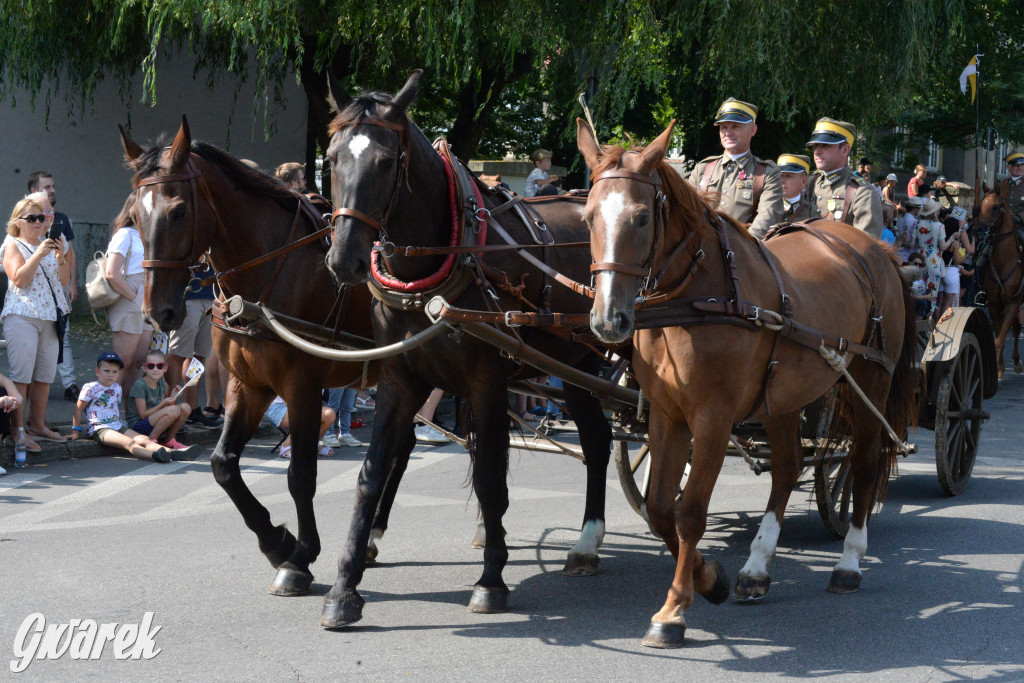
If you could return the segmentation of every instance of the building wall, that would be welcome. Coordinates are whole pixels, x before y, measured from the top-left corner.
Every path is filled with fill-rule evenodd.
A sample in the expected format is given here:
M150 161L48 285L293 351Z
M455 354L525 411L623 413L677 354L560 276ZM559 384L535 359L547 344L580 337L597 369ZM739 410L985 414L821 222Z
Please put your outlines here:
M182 114L187 116L193 138L211 143L237 156L252 159L268 170L284 162L304 160L307 105L304 91L290 78L284 85L285 108L272 110L276 117L276 134L266 140L262 112L253 120L251 110L255 95L251 86L243 86L235 101L233 79L226 75L213 91L205 87L206 74L201 72L196 81L192 76L192 60L184 55L164 63L157 71L157 105L138 102L142 90L140 74L134 85L134 100L127 105L120 100L115 83L101 82L92 103L68 114L63 92L52 95L49 121L45 113L45 97L37 97L34 109L25 91L0 104L0 209L5 223L15 202L26 193L29 174L37 170L52 171L56 187L57 209L67 214L75 224L78 241L80 281L93 250L105 247L107 226L120 209L130 190L130 173L125 168L117 123L127 127L132 138L144 147L164 132L173 135L180 125ZM0 289L5 288L7 278L1 278Z

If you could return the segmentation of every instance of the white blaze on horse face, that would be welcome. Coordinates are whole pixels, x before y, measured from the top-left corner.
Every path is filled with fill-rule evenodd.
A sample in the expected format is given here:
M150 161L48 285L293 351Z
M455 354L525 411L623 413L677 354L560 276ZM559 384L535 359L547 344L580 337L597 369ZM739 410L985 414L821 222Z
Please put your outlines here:
M369 139L366 135L360 134L352 137L349 143L349 150L354 159L358 159L362 152L367 148L370 143Z
M605 532L605 523L601 520L591 520L585 524L578 542L571 551L570 554L588 555L596 555L598 548L602 545Z
M761 576L767 576L767 567L775 553L780 530L780 526L774 512L769 512L764 515L758 533L751 545L751 554L741 571L740 575Z
M141 200L141 204L144 209L144 213L147 215L152 212L153 208L153 190L149 187L142 196ZM145 214L143 217L146 218Z
M866 554L867 546L867 532L865 523L864 528L859 529L852 525L850 527L845 538L843 554L834 569L852 571L860 575L859 561Z
M609 192L600 203L600 211L605 228L605 247L604 262L615 262L615 246L619 236L619 220L625 209L625 195L621 192Z

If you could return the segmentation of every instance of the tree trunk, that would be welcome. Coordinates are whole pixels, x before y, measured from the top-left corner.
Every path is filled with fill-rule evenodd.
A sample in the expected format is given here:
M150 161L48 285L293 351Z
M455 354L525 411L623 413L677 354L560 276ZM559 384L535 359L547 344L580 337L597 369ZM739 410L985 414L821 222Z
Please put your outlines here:
M490 120L495 107L500 100L505 88L531 71L531 58L524 53L516 56L511 65L503 61L497 66L485 64L481 67L479 77L463 85L457 98L458 112L447 136L453 154L466 164L475 153Z
M304 160L308 190L316 190L315 181L319 157L325 152L329 144L328 127L334 115L327 102L328 90L326 72L315 70L313 51L308 50L303 55L300 71L302 86L307 98L307 123L305 156ZM350 62L351 50L350 46L341 46L330 63L336 77L341 81L351 74ZM326 199L331 200L331 178L330 165L325 159L320 169L322 194ZM316 42L311 39L306 43L311 45Z

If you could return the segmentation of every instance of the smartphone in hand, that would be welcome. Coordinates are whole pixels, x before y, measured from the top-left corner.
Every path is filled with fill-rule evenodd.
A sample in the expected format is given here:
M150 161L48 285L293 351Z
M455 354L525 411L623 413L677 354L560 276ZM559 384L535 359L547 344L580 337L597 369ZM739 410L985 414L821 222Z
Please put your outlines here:
M55 241L60 242L61 230L61 226L55 223L48 230L47 238Z

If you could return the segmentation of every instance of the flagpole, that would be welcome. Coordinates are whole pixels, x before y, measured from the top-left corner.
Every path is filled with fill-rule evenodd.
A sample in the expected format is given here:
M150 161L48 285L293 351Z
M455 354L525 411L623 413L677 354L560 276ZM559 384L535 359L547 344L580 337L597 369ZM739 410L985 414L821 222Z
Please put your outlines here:
M975 93L976 115L976 140L980 143L980 66L977 62L977 56L980 51L980 45L976 43L976 51L975 55L976 69L975 77L976 89ZM975 152L975 158L976 174L978 169L978 146L976 143ZM986 156L986 165L984 177L987 179L987 153ZM980 198L976 197L975 201L980 204Z

